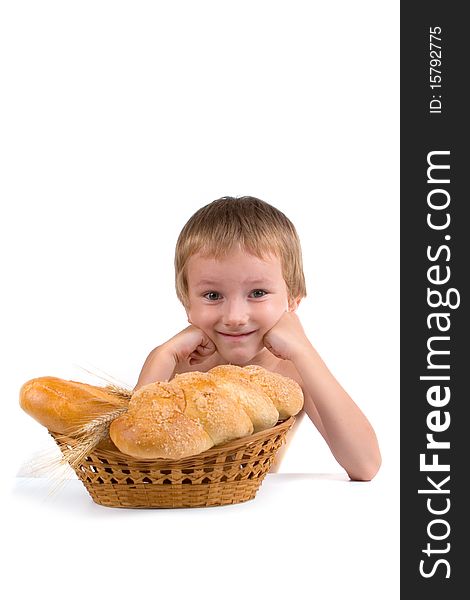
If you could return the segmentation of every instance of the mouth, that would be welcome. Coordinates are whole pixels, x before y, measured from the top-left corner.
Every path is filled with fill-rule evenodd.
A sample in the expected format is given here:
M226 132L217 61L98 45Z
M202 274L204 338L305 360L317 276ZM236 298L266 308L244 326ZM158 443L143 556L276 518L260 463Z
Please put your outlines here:
M216 332L225 339L233 341L243 340L256 333L256 329L252 331L244 333L232 333Z

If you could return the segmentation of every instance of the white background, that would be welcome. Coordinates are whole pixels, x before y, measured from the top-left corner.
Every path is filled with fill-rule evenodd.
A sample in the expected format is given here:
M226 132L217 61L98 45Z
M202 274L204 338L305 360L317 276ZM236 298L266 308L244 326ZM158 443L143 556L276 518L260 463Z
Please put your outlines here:
M1 157L2 236L1 361L6 429L2 440L4 480L15 488L15 477L30 458L53 445L45 429L19 410L18 389L29 378L48 375L100 384L104 382L85 370L107 374L133 388L148 352L188 324L173 288L173 250L179 231L194 211L222 195L255 195L283 210L296 226L302 242L308 295L298 310L308 336L336 377L359 405L377 430L384 464L375 480L361 488L361 498L371 506L380 498L381 538L374 518L351 531L334 515L317 514L314 498L302 524L287 504L274 504L275 526L288 524L290 546L286 548L281 528L273 574L282 575L283 553L312 552L312 566L284 573L320 597L398 598L399 325L399 161L398 2L218 1L190 2L3 2L0 9ZM307 417L302 422L280 468L281 474L318 474L315 494L351 494L342 486L321 485L322 477L345 477ZM249 588L281 598L280 584L256 574L257 552L263 553L263 543L251 528L235 545ZM231 577L226 554L212 557L210 586L204 579L206 593L227 586ZM305 530L326 519L337 524L319 540L304 538ZM234 547L215 524L208 524L215 549ZM339 548L347 537L351 553L334 562L334 552L322 553L321 548ZM177 526L182 541L192 518L186 513ZM179 588L200 598L184 579ZM68 511L66 523L85 518ZM178 556L180 568L195 558ZM123 550L130 540L120 539Z

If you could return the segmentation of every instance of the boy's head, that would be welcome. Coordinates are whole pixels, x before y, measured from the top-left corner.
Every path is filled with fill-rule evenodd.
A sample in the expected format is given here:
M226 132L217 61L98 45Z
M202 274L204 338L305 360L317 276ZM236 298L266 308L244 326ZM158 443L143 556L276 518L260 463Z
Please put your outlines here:
M294 226L280 211L260 200L252 197L232 198L224 197L202 208L193 215L181 232L176 245L175 262L176 287L178 296L186 310L189 322L203 330L214 342L221 356L228 362L241 365L250 363L256 355L264 349L263 337L277 322L285 311L294 310L306 294L300 245Z
M289 301L298 303L306 294L300 242L294 225L281 211L261 200L250 196L239 197L241 198L223 197L201 208L191 217L183 228L178 238L175 253L175 276L176 292L179 299L187 309L189 302L187 268L189 259L196 254L217 259L221 259L235 249L239 248L261 259L274 255L280 260L283 277L287 287Z

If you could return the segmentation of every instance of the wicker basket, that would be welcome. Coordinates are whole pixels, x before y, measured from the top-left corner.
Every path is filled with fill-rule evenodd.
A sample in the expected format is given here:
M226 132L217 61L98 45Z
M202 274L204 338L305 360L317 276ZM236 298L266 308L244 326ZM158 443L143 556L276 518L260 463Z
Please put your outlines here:
M118 451L95 448L75 470L78 477L85 485L94 502L103 506L127 508L182 508L216 506L244 502L254 498L265 476L269 471L278 450L285 441L285 436L295 422L294 416L269 429L216 447L192 457L179 460L151 460L135 459ZM60 441L53 432L49 432L61 448L66 444L73 447L75 442L72 437Z

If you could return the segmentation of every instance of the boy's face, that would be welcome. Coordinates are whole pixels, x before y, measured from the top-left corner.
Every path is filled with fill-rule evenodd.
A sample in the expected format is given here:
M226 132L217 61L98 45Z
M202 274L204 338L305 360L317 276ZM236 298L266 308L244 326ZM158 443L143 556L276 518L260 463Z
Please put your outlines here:
M214 342L220 355L225 361L242 366L247 364L264 349L263 337L277 322L285 311L289 310L288 292L282 273L281 264L278 257L271 255L263 260L238 248L225 257L219 260L197 254L191 257L187 266L189 305L186 309L189 322L204 331Z

